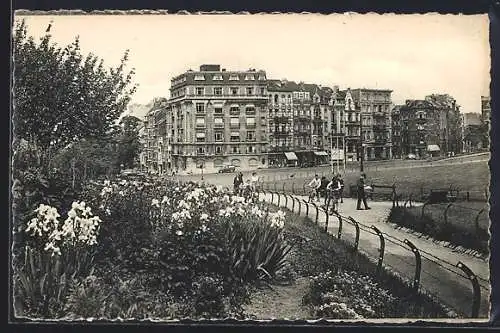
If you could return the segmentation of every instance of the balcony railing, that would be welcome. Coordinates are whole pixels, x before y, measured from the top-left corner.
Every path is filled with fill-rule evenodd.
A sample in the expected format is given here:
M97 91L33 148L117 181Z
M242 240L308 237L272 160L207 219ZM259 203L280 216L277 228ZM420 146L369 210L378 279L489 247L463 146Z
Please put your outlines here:
M217 128L224 128L224 123L214 123L214 127Z
M256 126L256 124L254 123L248 124L247 122L246 127L249 128L255 128Z
M240 124L230 124L230 128L235 129L239 129L240 128Z

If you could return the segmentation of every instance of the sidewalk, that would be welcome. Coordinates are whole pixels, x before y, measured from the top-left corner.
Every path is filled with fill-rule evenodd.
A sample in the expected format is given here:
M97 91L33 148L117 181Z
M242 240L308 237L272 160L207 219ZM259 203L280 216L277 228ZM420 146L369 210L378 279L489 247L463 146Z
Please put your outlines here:
M384 234L385 246L383 265L407 279L413 282L415 271L415 256L408 246L401 242L406 239L413 243L420 251L422 258L422 267L420 279L420 287L438 298L445 304L454 309L465 318L470 316L472 305L472 283L456 265L459 261L467 266L477 275L481 288L481 298L479 314L481 318L489 318L489 262L466 254L455 252L451 249L431 240L394 228L391 224L386 222L392 207L392 202L385 202L369 201L370 210L356 210L356 199L345 198L344 203L340 205L339 212L344 218L351 217L368 228L361 226L358 249L369 257L377 261L379 256L380 241L379 237L370 227L375 226ZM353 245L356 233L354 224L343 222L341 239ZM337 216L329 216L328 231L337 238L339 223ZM318 222L320 227L325 228L326 214L319 209ZM308 215L314 222L316 215L316 210L311 204ZM293 203L289 196L286 208L292 209ZM265 197L261 195L266 201L271 202L271 194L266 193ZM306 216L306 209L303 203L300 216ZM294 195L294 197L307 201L307 197ZM282 194L280 206L284 207L285 200ZM298 213L298 205L296 201L294 212ZM278 202L275 194L274 203Z

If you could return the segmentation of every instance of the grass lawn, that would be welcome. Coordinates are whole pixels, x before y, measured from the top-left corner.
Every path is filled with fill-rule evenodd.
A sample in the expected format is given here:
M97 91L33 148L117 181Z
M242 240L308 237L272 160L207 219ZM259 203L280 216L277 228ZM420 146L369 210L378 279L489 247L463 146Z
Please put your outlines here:
M479 162L477 163L469 163L450 165L435 165L431 167L392 168L372 170L366 172L369 183L388 185L396 184L396 190L398 194L420 196L422 189L425 195L431 189L449 188L450 185L463 191L459 195L461 197L465 196L465 191L470 191L470 198L483 201L485 200L485 190L488 186L490 176L488 163ZM308 178L292 178L287 180L277 181L277 189L282 190L285 183L285 190L291 190L293 182L295 190L302 190L304 184L311 180ZM351 185L355 184L359 176L359 172L351 172L344 175L346 190ZM324 176L331 177L330 173L325 173ZM271 183L271 189L275 185Z

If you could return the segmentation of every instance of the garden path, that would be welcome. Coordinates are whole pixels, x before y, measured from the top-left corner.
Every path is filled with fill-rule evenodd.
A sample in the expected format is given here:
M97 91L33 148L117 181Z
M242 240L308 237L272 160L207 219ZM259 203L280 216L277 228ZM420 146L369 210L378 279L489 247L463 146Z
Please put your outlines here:
M344 217L351 217L368 228L361 227L359 239L359 250L376 261L379 257L380 241L378 236L370 227L375 226L385 235L385 247L383 265L388 269L413 282L415 271L415 256L408 246L401 242L406 239L410 241L420 250L422 257L422 268L420 278L421 290L433 295L462 315L469 317L472 305L472 283L461 270L455 266L458 262L462 262L472 270L478 278L481 288L480 316L484 318L488 317L489 309L489 266L488 261L455 251L433 240L395 228L392 224L386 223L392 206L392 202L370 201L371 210L356 210L356 199L345 198L344 203L340 205L339 212ZM356 232L354 224L343 222L341 239L349 243L354 244ZM329 216L328 232L338 237L339 222L335 216ZM281 196L280 206L292 209L298 214L298 203L294 208L292 200L286 200ZM326 214L319 209L318 218L318 226L325 227ZM307 215L314 221L316 217L316 211L311 205ZM260 197L270 203L271 194L267 193ZM306 216L306 210L303 203L300 215ZM296 198L307 200L307 197L295 195ZM276 195L273 202L277 203Z
M262 320L280 319L295 320L306 319L310 317L306 307L301 305L302 297L306 292L308 284L308 279L303 277L295 280L293 284L287 285L273 285L272 289L268 288L263 288L252 294L251 303L245 307L245 313L248 318L252 318ZM269 314L273 314L273 317L269 317Z

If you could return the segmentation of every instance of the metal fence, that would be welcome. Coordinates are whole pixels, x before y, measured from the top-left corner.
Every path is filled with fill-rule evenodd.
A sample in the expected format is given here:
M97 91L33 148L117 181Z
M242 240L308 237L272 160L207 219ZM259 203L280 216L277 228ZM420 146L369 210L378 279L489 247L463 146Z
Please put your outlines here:
M355 250L361 252L377 263L378 271L384 269L401 277L414 291L426 294L436 299L455 311L462 316L474 318L487 317L489 308L489 284L488 277L478 275L473 272L474 267L469 267L461 262L451 262L443 258L439 258L423 249L418 247L418 239L412 238L410 234L407 239L399 239L382 231L374 225L368 225L360 222L349 216L344 216L340 214L328 215L326 209L299 196L307 193L304 185L293 182L282 183L262 183L260 189L261 200L266 200L278 206L287 208L296 214L309 217L323 230L346 242ZM393 205L413 206L412 198L394 198Z

